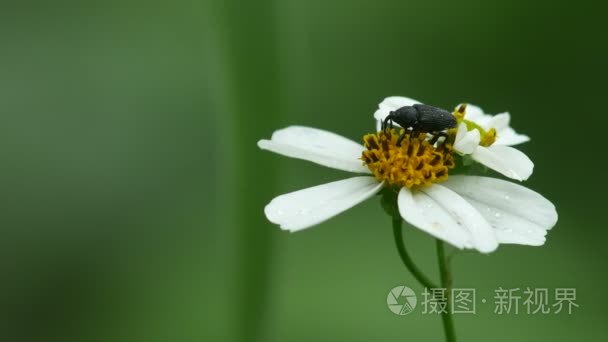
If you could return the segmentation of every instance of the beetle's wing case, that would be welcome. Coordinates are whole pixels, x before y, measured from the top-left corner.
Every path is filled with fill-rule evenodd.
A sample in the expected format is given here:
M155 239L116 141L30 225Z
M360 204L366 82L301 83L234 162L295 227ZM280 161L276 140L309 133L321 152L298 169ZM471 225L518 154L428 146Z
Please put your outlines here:
M412 107L416 108L419 114L418 119L419 124L420 128L428 132L442 131L446 129L456 127L457 123L456 119L450 112L440 108L435 107L428 105L420 104L416 104Z

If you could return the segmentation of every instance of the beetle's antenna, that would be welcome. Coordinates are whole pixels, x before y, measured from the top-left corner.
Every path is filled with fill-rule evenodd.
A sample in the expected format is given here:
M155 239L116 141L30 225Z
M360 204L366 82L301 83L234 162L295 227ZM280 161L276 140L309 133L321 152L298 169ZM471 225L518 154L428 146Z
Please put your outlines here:
M382 123L381 128L384 133L386 133L386 130L389 120L393 121L392 120L392 114L394 112L390 111L388 116L384 119Z

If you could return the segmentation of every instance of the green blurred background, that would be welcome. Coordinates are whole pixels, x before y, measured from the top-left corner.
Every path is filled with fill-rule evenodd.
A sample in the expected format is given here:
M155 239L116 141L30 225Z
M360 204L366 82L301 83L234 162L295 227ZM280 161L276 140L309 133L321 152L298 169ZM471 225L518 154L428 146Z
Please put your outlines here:
M287 125L298 124L328 129L356 140L373 129L372 112L385 95L406 95L447 109L462 101L479 104L490 113L510 110L514 127L534 139L521 147L536 163L535 174L526 184L555 202L561 219L542 248L503 246L493 255L464 254L454 260L455 287L477 287L478 298L487 297L490 303L478 306L478 315L456 315L456 330L461 341L562 340L606 340L606 286L605 168L607 51L605 9L598 1L379 1L214 0L161 2L161 1L4 2L0 7L0 81L1 135L0 341L175 341L443 340L440 318L417 313L397 317L386 308L386 295L391 288L401 284L422 290L404 269L395 249L389 220L375 198L313 229L290 236L265 220L262 207L278 194L347 177L345 173L257 150L256 141ZM572 315L494 315L491 301L496 287L576 288L579 307ZM411 253L426 273L438 279L433 239L409 226L404 233Z

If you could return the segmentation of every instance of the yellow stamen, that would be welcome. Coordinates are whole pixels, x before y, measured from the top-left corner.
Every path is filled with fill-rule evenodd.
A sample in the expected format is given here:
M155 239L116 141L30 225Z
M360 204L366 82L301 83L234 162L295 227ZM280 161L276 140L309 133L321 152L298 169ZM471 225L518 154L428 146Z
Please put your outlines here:
M493 127L488 131L484 133L486 134L481 134L481 139L479 144L482 146L487 147L491 146L496 140L496 131Z
M363 153L361 159L378 181L383 181L393 186L410 188L420 186L428 186L434 183L448 180L448 170L454 167L453 148L450 142L440 143L437 147L430 144L426 139L426 134L422 133L417 137L411 139L407 133L400 146L396 146L399 135L396 130L392 129L388 134L381 132L365 135L363 139L366 149Z
M453 114L459 123L464 118L466 111L467 104L461 104L458 108Z

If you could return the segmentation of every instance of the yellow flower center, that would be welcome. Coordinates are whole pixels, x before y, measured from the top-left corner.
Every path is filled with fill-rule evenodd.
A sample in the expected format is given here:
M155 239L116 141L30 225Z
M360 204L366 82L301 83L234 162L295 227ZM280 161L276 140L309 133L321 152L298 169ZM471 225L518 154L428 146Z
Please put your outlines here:
M365 135L363 139L366 150L363 153L361 159L378 181L383 181L392 186L410 188L420 186L428 186L434 183L448 180L448 170L455 166L452 144L445 142L435 146L426 140L426 134L422 133L417 137L411 139L408 133L402 141L401 146L396 146L399 135L397 130L393 129L387 133L381 132Z

